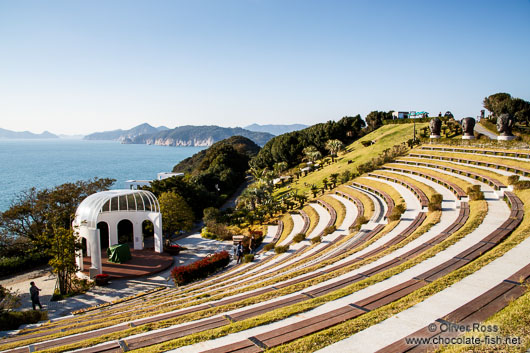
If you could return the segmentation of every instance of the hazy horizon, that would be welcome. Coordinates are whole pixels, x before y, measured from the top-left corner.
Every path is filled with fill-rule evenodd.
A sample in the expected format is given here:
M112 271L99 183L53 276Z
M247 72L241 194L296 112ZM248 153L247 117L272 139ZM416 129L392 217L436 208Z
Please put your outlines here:
M154 126L211 125L233 127L253 124L312 124L377 110L427 111L432 115L449 110L458 118L479 115L484 97L501 91L530 101L530 67L527 62L530 52L530 2L456 1L435 2L382 0L374 2L352 1L281 0L173 1L146 2L125 0L84 2L27 0L23 1L0 1L0 44L3 54L0 58L0 127L14 131L49 132L70 135L131 128L145 122Z

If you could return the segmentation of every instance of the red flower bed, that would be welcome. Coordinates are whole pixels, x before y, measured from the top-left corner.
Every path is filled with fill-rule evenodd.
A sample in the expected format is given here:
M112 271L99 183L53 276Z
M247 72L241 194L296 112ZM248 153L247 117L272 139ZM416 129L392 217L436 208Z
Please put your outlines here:
M108 274L97 274L94 279L95 279L95 283L98 285L104 285L108 284L109 278L110 278Z
M196 261L188 265L174 267L171 271L171 275L176 285L183 285L199 279L202 279L222 268L228 265L230 261L230 255L226 250L212 255Z

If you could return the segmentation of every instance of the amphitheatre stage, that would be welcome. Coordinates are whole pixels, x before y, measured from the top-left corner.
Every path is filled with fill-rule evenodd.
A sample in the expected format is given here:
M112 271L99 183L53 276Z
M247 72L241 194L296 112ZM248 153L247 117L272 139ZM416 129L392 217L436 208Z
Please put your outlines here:
M154 274L162 271L170 267L173 263L173 257L165 253L160 253L156 252L152 249L135 250L130 248L132 259L123 264L109 262L106 257L102 257L102 272L109 275L111 279L118 279L138 277ZM91 264L91 260L90 257L83 257L84 269L83 274L88 275L88 270Z

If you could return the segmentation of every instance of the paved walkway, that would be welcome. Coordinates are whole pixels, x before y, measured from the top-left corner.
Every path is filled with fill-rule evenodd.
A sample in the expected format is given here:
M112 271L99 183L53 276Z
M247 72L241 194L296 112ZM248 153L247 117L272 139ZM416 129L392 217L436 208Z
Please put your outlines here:
M494 133L484 127L478 123L476 123L474 127L474 131L478 133L482 134L493 140L497 140L497 134Z
M291 231L286 238L281 241L278 245L285 245L292 241L295 235L296 235L302 231L304 225L304 221L302 216L297 213L293 213L292 212L291 217L293 221L293 227Z

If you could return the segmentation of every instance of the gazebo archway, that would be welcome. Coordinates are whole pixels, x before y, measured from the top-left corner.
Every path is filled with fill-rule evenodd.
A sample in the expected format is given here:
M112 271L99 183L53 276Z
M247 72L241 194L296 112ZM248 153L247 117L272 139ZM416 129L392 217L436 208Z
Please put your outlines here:
M135 250L140 250L144 248L143 223L147 220L152 223L154 236L154 250L159 253L163 253L162 234L162 222L158 200L151 192L143 190L130 190L113 190L96 193L89 196L82 201L77 210L73 225L81 238L86 239L87 249L87 255L91 257L91 273L102 273L101 256L101 247L105 245L110 246L118 244L120 235L132 242ZM76 256L79 268L83 270L82 250ZM106 230L108 234L102 234Z
M133 243L134 241L134 235L133 224L130 220L126 219L121 219L123 220L119 221L117 225L118 243L121 244Z
M108 248L110 244L109 231L109 226L106 222L102 221L97 223L97 228L99 232L100 245L100 249L104 249Z

